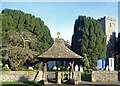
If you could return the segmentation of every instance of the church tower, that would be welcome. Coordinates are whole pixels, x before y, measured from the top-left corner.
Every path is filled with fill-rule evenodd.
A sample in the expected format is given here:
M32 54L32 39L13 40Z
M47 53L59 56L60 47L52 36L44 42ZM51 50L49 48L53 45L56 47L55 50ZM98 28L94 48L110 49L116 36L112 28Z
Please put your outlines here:
M106 37L107 51L107 58L115 56L115 41L116 41L115 37L116 39L115 34L116 24L116 20L105 16L104 18L103 18L97 20L101 23L103 30L104 34Z

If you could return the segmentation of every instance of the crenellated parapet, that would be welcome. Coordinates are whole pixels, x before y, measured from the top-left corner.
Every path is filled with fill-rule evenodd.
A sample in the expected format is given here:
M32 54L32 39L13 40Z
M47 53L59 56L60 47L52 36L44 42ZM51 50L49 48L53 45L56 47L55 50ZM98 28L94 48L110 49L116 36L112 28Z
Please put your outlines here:
M114 18L112 18L104 16L104 17L99 18L98 21L103 20L105 20L116 21Z

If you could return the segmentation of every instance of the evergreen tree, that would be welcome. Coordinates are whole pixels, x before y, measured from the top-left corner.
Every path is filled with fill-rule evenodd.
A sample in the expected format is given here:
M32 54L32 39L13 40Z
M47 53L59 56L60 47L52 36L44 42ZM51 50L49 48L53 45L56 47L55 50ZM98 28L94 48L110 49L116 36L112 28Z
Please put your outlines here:
M14 67L18 67L28 63L30 65L31 65L36 61L36 57L41 54L48 50L52 44L52 42L53 42L51 37L49 28L48 28L40 18L36 18L30 14L25 13L19 10L4 9L1 14L2 18L2 55L4 63L7 61L4 57L6 57L6 53L8 53L9 57L9 64L12 68Z
M76 19L74 27L74 33L72 37L71 49L78 54L82 56L84 56L85 53L86 55L88 60L91 68L96 67L98 58L100 58L104 60L106 59L106 37L105 39L104 34L100 23L96 20L92 18L84 16L79 16L78 19Z

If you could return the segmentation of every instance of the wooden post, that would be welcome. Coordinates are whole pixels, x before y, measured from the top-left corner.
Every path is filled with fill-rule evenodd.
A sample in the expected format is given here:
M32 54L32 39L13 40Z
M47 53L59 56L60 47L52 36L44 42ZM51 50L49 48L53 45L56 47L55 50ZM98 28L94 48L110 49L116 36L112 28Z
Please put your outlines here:
M47 62L44 58L43 65L43 82L44 84L48 84L47 77Z
M69 63L70 69L69 76L69 80L73 79L72 78L72 71L71 60Z
M61 84L61 72L56 72L56 82L57 84Z
M74 78L74 62L73 58L70 62L71 66L70 64L70 83L73 83L74 81L73 82Z
M72 70L71 68L72 75L72 81L74 78L74 60L72 60L71 65Z

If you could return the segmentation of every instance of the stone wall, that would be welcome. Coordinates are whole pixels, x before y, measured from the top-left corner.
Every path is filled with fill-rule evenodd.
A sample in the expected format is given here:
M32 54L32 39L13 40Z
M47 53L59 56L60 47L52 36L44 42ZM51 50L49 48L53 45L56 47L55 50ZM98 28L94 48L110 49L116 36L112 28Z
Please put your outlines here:
M118 82L118 72L116 71L93 71L91 75L91 78L92 82Z
M79 71L74 71L74 84L79 84L81 81L81 72Z
M56 82L57 84L61 84L61 72L56 72Z
M34 81L32 80L37 81L41 81L42 79L43 72L41 71L0 71L0 82L9 81Z

